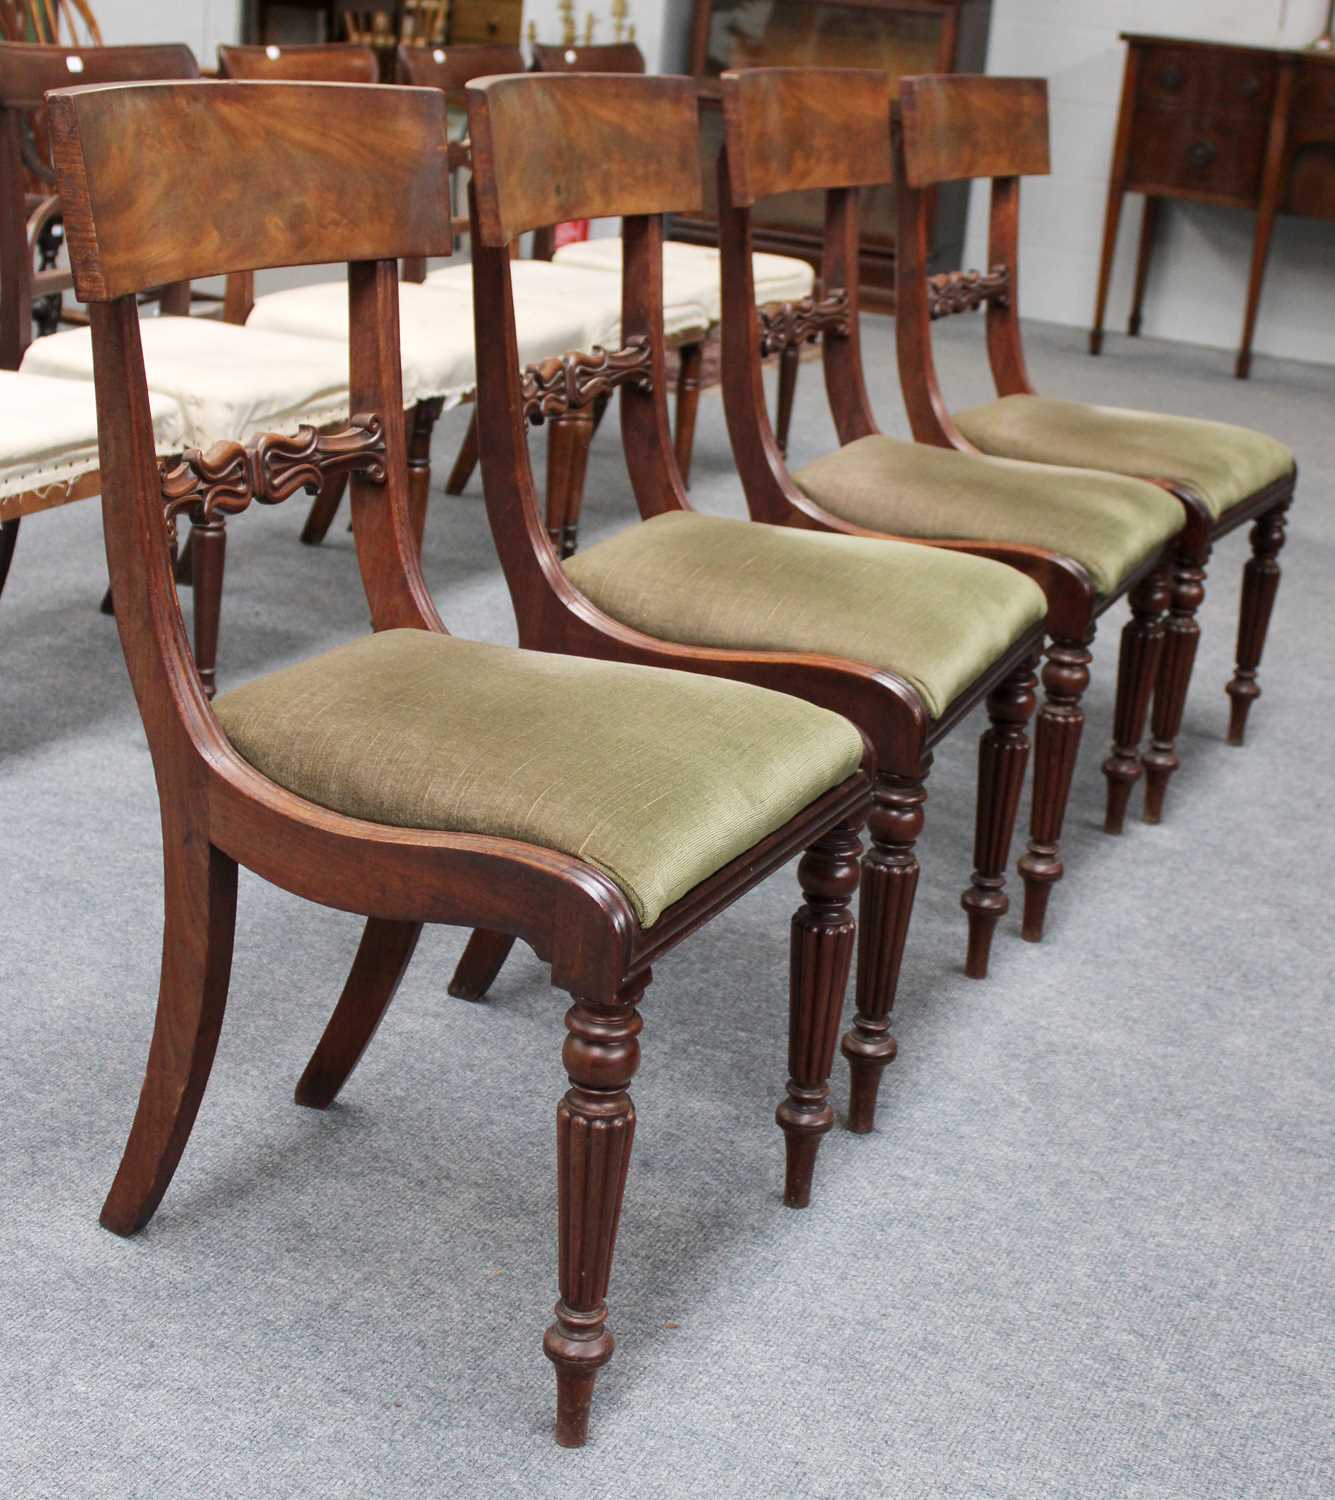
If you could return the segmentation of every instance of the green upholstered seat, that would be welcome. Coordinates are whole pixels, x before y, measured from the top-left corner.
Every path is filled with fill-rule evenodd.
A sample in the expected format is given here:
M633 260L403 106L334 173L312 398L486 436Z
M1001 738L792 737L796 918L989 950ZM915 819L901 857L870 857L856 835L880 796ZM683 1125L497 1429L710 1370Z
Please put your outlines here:
M1182 483L1205 501L1215 519L1267 486L1293 472L1293 454L1282 444L1265 434L1236 425L1017 394L954 415L959 430L980 452L1007 458L1101 470Z
M860 735L845 719L796 698L712 677L516 650L408 629L385 631L247 684L217 699L215 710L236 751L272 781L321 806L384 825L501 836L575 855L602 870L624 891L644 926L701 881L774 831L858 768L864 751Z
M861 438L813 462L792 476L802 491L830 514L862 527L906 536L1015 542L1042 547L1076 559L1087 569L1099 594L1109 594L1152 553L1158 551L1184 525L1184 509L1172 495L1149 483L1119 475L983 457L874 435Z
M648 634L679 643L726 648L808 652L852 658L895 673L916 687L932 717L939 717L952 700L1046 614L1042 590L1016 570L988 560L899 542L841 536L673 511L637 525L568 559L565 570L581 591L609 615Z

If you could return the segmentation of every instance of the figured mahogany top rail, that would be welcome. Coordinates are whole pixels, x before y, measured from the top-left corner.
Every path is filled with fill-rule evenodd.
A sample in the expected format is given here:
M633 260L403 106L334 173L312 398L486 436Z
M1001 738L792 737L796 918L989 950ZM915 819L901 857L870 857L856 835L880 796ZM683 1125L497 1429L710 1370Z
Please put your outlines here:
M644 74L646 69L645 59L637 44L631 42L579 46L535 43L533 47L534 69L546 73L627 73Z
M959 75L926 75L900 79L900 106L906 181L915 188L968 179L1047 175L1050 171L1046 80Z
M702 207L696 93L690 78L617 75L523 74L470 82L468 93L479 229L484 245L501 246L528 231L564 221L698 210Z
M425 87L435 87L457 98L451 102L464 103L463 90L472 79L496 75L520 73L524 71L523 55L517 46L488 43L477 43L443 47L418 47L400 44L397 53L397 78L400 83Z
M47 91L82 85L136 80L198 79L199 65L189 46L182 44L94 47L85 48L21 43L0 43L0 105L7 108L34 110L41 107Z
M803 189L888 184L892 176L890 126L891 86L887 74L878 71L824 68L760 68L725 72L720 78L729 151L729 173L734 206L750 207L769 195ZM801 121L801 130L783 128L790 121Z
M65 217L78 294L83 301L104 301L166 283L273 266L447 255L451 250L445 100L437 90L316 83L197 81L60 90L47 99L54 155L63 182ZM144 172L145 155L163 138L177 142L179 149L155 156L153 172ZM264 166L245 177L230 168L239 152ZM258 108L256 90L266 91Z
M225 79L259 81L312 81L372 84L379 82L379 62L371 47L347 43L289 45L245 45L221 44L218 48L219 76Z

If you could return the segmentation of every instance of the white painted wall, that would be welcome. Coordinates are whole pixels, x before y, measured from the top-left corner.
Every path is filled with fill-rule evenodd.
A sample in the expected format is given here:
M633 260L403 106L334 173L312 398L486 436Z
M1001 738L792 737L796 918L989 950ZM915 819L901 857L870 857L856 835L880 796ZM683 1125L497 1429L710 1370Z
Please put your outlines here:
M1092 320L1106 193L1125 53L1118 32L1130 31L1269 45L1305 46L1323 27L1328 0L994 0L987 72L1045 76L1049 81L1053 154L1052 178L1027 182L1022 194L1021 308L1027 317L1086 327ZM1240 337L1254 216L1248 211L1164 202L1143 323L1144 333L1232 349ZM1255 350L1335 364L1335 225L1282 217L1277 224L1255 342ZM1107 327L1112 337L1125 330L1143 198L1128 195L1123 213ZM982 192L974 189L966 251L967 265L982 266L986 255L986 212Z
M105 42L109 44L134 44L183 41L192 48L202 67L210 68L215 65L217 44L237 42L240 38L241 0L90 0Z

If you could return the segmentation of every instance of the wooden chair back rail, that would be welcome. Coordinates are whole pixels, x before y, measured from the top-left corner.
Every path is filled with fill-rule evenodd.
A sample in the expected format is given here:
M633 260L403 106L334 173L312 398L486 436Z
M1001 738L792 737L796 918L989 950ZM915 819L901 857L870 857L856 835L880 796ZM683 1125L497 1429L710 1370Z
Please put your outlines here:
M258 81L313 81L376 84L380 76L377 56L373 48L350 43L327 43L275 46L221 44L218 48L219 77L224 79Z
M635 42L605 44L571 45L533 43L533 70L545 73L580 73L645 74L646 60Z
M41 108L46 92L81 85L169 79L198 79L199 66L190 48L182 44L93 47L0 43L0 107L33 110Z
M891 99L890 81L883 72L826 68L759 68L722 74L721 82L726 135L729 143L732 201L736 206L751 207L767 196L805 189L887 184L891 176L891 149L887 126ZM801 131L784 127L795 119L802 122Z
M397 55L397 78L400 83L417 86L438 88L447 93L452 104L465 105L464 89L472 79L496 75L523 73L524 67L523 54L517 46L483 43L441 47L424 47L400 45Z
M926 75L901 79L899 96L904 140L903 180L915 188L968 179L1046 175L1050 172L1047 84L1045 79L987 77L976 75Z
M269 266L376 260L383 252L386 225L393 225L397 254L442 254L449 243L444 101L437 91L385 87L204 81L115 88L95 94L64 91L50 100L53 148L62 179L90 196L75 205L65 192L67 228L81 301L105 301L153 285ZM133 139L181 140L189 149L164 155L148 177L123 144ZM293 182L304 196L337 182L340 191L319 191L319 211L276 212L274 207ZM243 155L266 163L265 181L244 180L228 165ZM91 222L97 225L97 238L74 247ZM207 204L201 206L200 181L211 184ZM252 91L265 89L261 110Z
M702 199L698 155L693 154L698 137L696 94L690 79L525 74L469 83L470 141L480 189L477 198L477 224L482 244L502 247L525 232L572 219L592 219L699 209Z

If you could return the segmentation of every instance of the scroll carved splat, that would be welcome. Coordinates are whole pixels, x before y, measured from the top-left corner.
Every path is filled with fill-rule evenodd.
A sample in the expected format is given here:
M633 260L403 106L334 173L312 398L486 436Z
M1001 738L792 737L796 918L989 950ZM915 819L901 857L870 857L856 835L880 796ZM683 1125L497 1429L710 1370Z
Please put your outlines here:
M169 532L174 535L177 516L186 512L195 523L206 523L244 511L251 503L278 504L303 488L316 493L331 477L359 473L376 484L386 481L384 422L378 413L355 415L347 426L328 433L303 425L294 436L266 433L249 446L233 442L216 442L208 450L188 449L177 463L160 465L161 490Z
M1003 265L995 267L986 272L972 271L958 271L938 274L927 278L929 317L933 320L976 309L989 302L1005 307L1009 299L1011 280L1009 268Z
M651 349L648 336L637 335L623 348L611 352L598 346L589 352L575 351L527 366L520 377L524 416L535 425L586 406L624 384L645 392L652 390Z
M849 333L849 302L846 290L838 289L821 299L808 297L762 308L759 313L761 325L760 350L762 358L796 345L813 342L824 332L845 336Z

